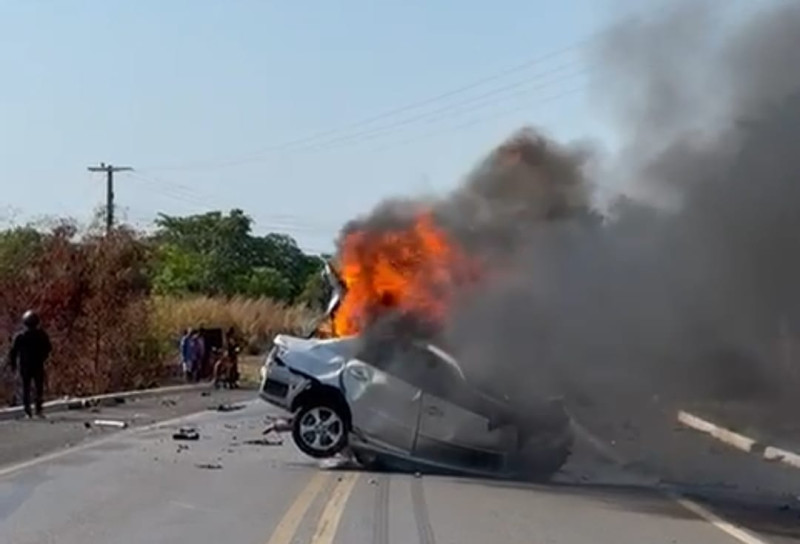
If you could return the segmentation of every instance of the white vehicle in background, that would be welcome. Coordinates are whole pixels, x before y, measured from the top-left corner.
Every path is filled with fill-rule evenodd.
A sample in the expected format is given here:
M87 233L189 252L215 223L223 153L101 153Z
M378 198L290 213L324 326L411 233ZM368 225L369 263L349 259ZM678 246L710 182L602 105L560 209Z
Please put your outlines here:
M298 448L313 458L329 458L347 449L364 465L388 465L484 475L532 479L547 479L560 469L569 457L573 441L571 421L559 399L525 403L524 407L507 399L497 399L471 384L457 360L438 346L420 341L389 341L370 346L359 336L328 339L315 339L278 335L262 369L261 398L292 413L292 437ZM334 312L342 297L341 284L327 264L325 273L334 290L327 314Z

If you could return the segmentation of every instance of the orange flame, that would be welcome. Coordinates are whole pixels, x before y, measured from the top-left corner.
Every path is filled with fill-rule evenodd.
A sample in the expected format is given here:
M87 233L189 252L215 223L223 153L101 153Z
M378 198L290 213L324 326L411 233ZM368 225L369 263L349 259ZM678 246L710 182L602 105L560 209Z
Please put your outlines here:
M436 223L432 213L424 211L408 228L376 232L358 229L345 237L340 254L340 275L346 289L345 297L333 318L333 334L338 336L360 333L367 324L389 311L398 311L435 325L441 325L452 305L458 288L477 280L480 275L478 264L467 256Z

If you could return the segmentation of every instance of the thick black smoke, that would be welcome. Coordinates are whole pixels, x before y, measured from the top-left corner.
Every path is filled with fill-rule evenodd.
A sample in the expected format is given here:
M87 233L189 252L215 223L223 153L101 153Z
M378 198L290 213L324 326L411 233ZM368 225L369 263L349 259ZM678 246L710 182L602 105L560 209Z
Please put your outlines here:
M479 165L460 188L442 202L433 203L439 220L467 250L485 259L497 273L489 284L465 293L446 332L446 343L464 362L474 380L507 390L587 395L596 399L657 394L679 398L772 396L780 393L792 374L782 350L783 339L800 334L800 69L800 5L794 3L766 5L746 21L738 21L726 9L688 1L653 20L629 21L610 32L592 52L598 111L610 111L624 143L602 179L590 179L588 163L595 158L589 150L555 143L529 130L514 136ZM387 202L370 216L345 228L380 229L409 222L414 204ZM590 208L591 184L607 186L614 183L649 203L621 198L604 218Z

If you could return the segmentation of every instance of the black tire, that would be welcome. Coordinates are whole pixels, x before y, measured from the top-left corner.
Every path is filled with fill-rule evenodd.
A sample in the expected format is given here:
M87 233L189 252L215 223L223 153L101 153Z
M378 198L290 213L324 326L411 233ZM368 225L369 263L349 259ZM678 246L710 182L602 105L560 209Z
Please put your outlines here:
M318 399L305 403L296 413L292 422L292 436L295 443L302 452L311 457L320 459L332 457L339 453L347 446L348 432L348 422L346 410L338 403L325 399Z

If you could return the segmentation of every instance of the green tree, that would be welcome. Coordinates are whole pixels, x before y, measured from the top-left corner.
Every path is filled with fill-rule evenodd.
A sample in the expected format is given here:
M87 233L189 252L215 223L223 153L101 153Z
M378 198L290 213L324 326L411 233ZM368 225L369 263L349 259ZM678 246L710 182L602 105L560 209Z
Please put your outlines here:
M19 227L0 232L0 277L8 277L9 275L22 273L27 266L39 255L42 249L42 233L31 227Z
M289 302L295 301L302 293L310 277L318 273L322 264L319 259L305 254L290 235L274 233L263 236L252 236L252 220L240 210L234 209L226 215L218 211L183 217L161 215L156 222L158 229L153 240L157 247L157 262L153 274L156 290L164 294L195 293L233 295L268 296Z
M161 276L160 286L173 286L179 290L212 294L234 294L237 279L253 268L249 258L250 233L252 220L240 210L236 209L225 215L218 211L184 217L177 217L161 214L156 223L158 230L155 237L158 244L168 247L156 277ZM178 277L182 273L189 277Z
M210 259L201 253L189 250L169 241L157 247L157 263L153 277L153 289L160 294L170 294L203 292L209 280L207 272L210 268Z
M265 236L254 239L253 244L253 258L257 266L264 266L280 271L289 282L290 286L289 299L294 300L301 295L310 277L314 276L321 270L322 264L319 258L305 254L299 247L293 237L283 234L272 233Z
M267 267L258 267L249 272L247 275L240 278L237 290L238 293L251 297L259 297L264 296L279 300L289 300L293 287L289 280L277 270Z

